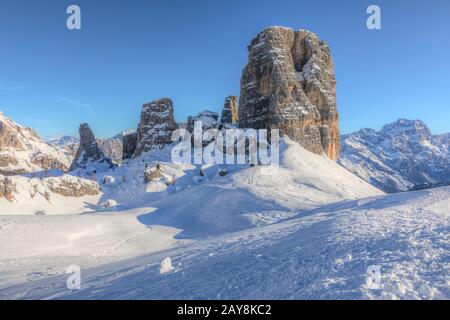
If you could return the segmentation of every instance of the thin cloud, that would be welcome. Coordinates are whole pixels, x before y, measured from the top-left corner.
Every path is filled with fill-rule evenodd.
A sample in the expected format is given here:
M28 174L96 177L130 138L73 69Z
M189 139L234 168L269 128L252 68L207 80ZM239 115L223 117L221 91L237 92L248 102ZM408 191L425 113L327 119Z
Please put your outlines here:
M63 98L58 99L58 102L61 102L77 108L82 109L85 111L89 111L92 109L92 105L88 103L85 103L81 102L68 98L63 97Z

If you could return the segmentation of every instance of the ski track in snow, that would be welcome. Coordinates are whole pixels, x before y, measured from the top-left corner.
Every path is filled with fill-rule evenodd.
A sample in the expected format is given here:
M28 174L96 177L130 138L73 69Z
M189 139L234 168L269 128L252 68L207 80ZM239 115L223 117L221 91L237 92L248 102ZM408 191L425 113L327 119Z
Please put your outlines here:
M450 187L431 190L374 197L360 200L345 201L302 213L285 221L180 244L173 248L125 260L88 268L82 270L82 288L78 291L69 291L66 287L66 275L58 275L5 288L0 291L0 298L7 299L244 299L450 299L450 246L448 237L450 217ZM372 265L379 265L381 269L381 289L370 290L366 284L366 269ZM161 276L159 271L160 263L167 257L171 257L174 270ZM138 235L134 232L111 246L117 247Z

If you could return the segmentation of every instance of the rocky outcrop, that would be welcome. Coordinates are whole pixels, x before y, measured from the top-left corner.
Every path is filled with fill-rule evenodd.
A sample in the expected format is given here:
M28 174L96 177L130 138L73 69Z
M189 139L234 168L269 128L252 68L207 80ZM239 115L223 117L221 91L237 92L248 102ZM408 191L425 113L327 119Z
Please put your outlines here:
M67 171L70 161L68 155L60 148L52 146L48 144L40 138L36 132L30 128L24 127L7 118L0 111L0 174L7 175L12 175L44 171L52 169Z
M157 179L163 176L162 173L162 169L160 164L159 163L154 167L147 167L144 172L144 182L146 183L150 182L155 179Z
M217 128L218 126L218 117L219 119L218 113L207 110L205 110L201 112L196 116L189 116L187 122L187 130L192 133L194 129L195 122L200 121L202 122L202 127L203 131L205 131L209 129Z
M117 164L121 163L123 158L123 144L122 135L120 134L111 138L103 139L97 139L97 143L99 147L99 149L103 152L104 156L112 160L112 162L116 163Z
M71 176L66 176L51 178L46 179L45 182L48 187L53 193L68 197L81 197L89 195L97 195L101 192L99 186L97 182Z
M70 168L70 171L74 170L77 168L84 168L89 161L98 161L104 157L99 147L94 135L92 131L87 123L82 123L79 128L80 139L80 143L75 157Z
M224 106L221 117L221 124L234 124L239 122L238 107L238 97L234 96L230 96L226 98Z
M127 159L132 158L136 150L137 142L137 134L136 132L132 132L130 133L124 134L122 137L122 150L123 160Z
M11 178L2 176L0 174L0 198L4 198L8 201L10 201L10 202L14 200L14 194L16 191L16 187L14 183L12 182Z
M196 116L189 116L187 122L187 129L190 133L194 133L195 123L200 121L202 125L202 142L203 140L202 146L206 146L217 137L206 132L210 129L218 129L218 121L219 117L217 113L211 111L205 110L201 112ZM192 135L192 143L194 143L194 138L199 137Z
M140 155L145 152L152 150L159 150L171 142L172 132L178 128L174 118L173 109L173 104L171 98L163 98L144 105L141 113L140 122L137 131L137 139L136 149L134 155L135 157Z
M351 172L386 192L395 192L419 189L427 187L444 185L450 182L450 134L432 135L428 127L421 120L411 120L401 119L395 122L386 125L379 131L371 129L362 129L358 132L341 136L342 145L339 163Z
M241 92L239 106L239 123L241 127L260 129L270 129L279 128L281 133L300 143L307 150L320 154L324 153L330 158L334 160L338 158L340 146L336 100L336 85L333 62L328 45L314 34L305 30L295 32L291 29L280 27L270 27L258 35L251 43L249 47L249 61L243 71L241 82Z

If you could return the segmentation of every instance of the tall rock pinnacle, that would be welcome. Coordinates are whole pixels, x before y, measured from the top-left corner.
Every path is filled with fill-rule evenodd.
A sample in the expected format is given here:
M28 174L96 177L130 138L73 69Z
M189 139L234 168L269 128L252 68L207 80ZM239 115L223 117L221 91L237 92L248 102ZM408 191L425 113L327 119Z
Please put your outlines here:
M94 135L92 131L87 123L82 123L79 128L80 140L80 144L74 159L70 168L70 172L78 167L84 167L88 161L97 161L103 158L103 155L99 148L96 140Z
M157 150L161 149L166 145L171 143L172 132L178 128L174 118L173 109L173 104L171 98L163 98L144 105L141 113L140 122L137 131L137 143L134 155L135 157L140 155L145 152L152 150Z
M221 123L224 124L231 124L238 123L239 119L238 112L238 97L234 96L230 96L226 98L224 106L221 117Z
M307 150L320 154L324 153L330 158L334 160L338 158L340 147L336 98L336 85L333 62L328 45L314 34L305 30L295 32L291 29L280 27L270 27L259 34L251 43L249 47L249 62L244 68L241 80L241 90L239 108L239 123L241 127L260 129L280 129L281 133L300 143Z

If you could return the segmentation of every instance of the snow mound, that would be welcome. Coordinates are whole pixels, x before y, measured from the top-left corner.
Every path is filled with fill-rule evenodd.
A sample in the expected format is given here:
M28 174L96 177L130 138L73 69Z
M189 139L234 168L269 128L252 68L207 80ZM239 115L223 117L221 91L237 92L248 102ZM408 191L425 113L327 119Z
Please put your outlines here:
M270 221L275 222L274 217L278 216L281 220L292 216L292 212L310 210L324 205L341 201L361 198L383 194L382 192L352 174L326 157L309 152L296 143L286 139L281 148L281 162L279 167L273 166L260 166L238 170L222 178L217 174L208 179L208 171L217 172L218 167L205 169L206 173L205 181L199 185L187 188L168 197L164 197L152 203L157 210L153 213L141 216L140 219L143 223L170 226L185 230L178 236L192 238L197 238L245 229L260 224L266 214L271 217Z

